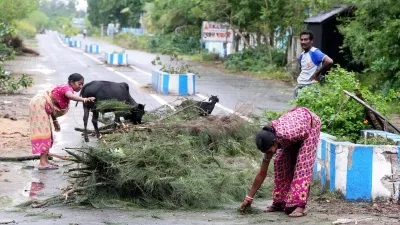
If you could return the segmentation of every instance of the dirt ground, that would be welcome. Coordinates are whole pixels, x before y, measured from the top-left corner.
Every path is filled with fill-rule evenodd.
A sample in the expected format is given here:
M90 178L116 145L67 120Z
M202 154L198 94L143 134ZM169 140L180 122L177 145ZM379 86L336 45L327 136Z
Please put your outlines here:
M2 151L2 156L16 156L31 155L30 140L28 109L29 103L33 95L27 94L15 94L13 95L0 95L0 125L0 147Z

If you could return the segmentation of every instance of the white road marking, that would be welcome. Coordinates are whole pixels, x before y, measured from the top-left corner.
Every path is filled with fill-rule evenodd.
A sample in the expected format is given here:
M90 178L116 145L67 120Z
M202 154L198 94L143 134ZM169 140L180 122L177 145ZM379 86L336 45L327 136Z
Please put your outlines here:
M145 74L145 75L152 76L152 74L143 70L140 69L134 66L129 66L132 68L136 70Z
M76 49L73 47L68 48L74 51L79 53L83 53L84 52L78 49Z
M83 54L96 62L100 63L101 64L105 64L96 58L84 52Z
M141 85L136 81L134 80L122 73L117 71L115 71L113 72L120 76L128 80L134 84L138 86Z
M173 111L176 111L175 107L171 105L167 102L158 96L154 94L150 94L151 98L152 97L162 105L166 105L170 107Z

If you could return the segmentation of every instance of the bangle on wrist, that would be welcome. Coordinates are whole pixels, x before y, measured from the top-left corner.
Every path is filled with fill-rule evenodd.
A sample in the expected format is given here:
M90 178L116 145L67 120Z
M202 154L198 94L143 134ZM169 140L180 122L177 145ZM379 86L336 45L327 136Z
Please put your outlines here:
M87 100L87 98L83 98L83 99L84 104Z
M247 195L246 194L245 200L252 201L253 201L253 198Z

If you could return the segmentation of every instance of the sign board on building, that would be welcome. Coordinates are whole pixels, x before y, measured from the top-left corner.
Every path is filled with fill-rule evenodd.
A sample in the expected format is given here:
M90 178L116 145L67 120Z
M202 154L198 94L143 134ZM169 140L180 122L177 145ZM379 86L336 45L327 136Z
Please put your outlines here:
M232 43L233 41L233 30L229 28L229 24L225 23L211 22L207 21L203 21L201 30L202 32L202 41L205 42L225 42Z

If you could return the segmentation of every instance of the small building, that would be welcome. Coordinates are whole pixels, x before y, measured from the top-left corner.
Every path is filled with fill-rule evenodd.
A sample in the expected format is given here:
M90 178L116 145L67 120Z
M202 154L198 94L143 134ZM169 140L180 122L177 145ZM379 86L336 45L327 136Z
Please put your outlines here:
M343 44L344 37L339 31L337 27L341 22L338 18L348 18L353 16L354 8L353 6L345 5L340 5L330 10L311 17L305 20L304 23L307 24L307 29L311 31L314 35L314 46L318 48L323 52L333 59L335 64L338 64L345 68L349 67L349 58L345 56L349 56L349 51L346 49L340 49Z

